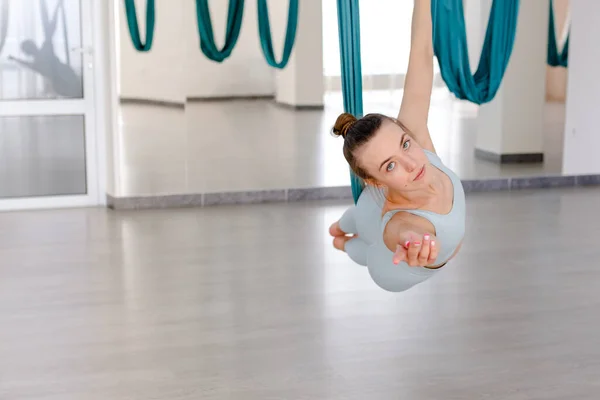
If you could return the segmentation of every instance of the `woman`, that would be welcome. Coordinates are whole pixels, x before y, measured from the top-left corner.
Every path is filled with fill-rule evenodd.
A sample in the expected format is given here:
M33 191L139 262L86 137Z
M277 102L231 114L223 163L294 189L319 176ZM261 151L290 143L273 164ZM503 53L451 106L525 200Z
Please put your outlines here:
M344 155L355 174L364 180L367 185L355 207L348 210L342 218L330 227L334 247L348 253L353 260L369 267L370 272L379 285L390 290L404 290L423 279L412 279L416 274L424 279L448 262L458 251L462 242L465 227L464 192L459 178L443 164L436 154L427 125L433 79L432 23L431 19L430 0L415 0L412 22L411 49L402 102L397 119L378 114L369 114L358 120L346 112L339 116L333 129L333 133L344 138ZM378 224L377 239L373 234L375 228L361 237L361 219L374 218ZM383 201L376 206L374 193L383 194ZM384 280L398 280L392 285ZM379 214L374 217L373 209ZM389 263L383 256L389 257Z

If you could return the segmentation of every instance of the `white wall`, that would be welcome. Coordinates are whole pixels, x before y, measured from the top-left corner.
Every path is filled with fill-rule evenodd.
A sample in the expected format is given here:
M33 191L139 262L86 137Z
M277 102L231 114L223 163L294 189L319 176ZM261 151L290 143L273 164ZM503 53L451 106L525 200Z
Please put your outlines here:
M543 149L543 117L545 98L545 84L547 41L547 3L540 1L521 1L514 47L501 86L492 102L482 105L479 110L478 125L477 148L497 154L516 154L541 153ZM489 6L491 0L484 0L482 4L482 11Z
M97 1L93 3L94 23L98 23L97 29L94 29L94 42L98 79L100 83L94 90L96 107L96 130L98 154L98 174L100 203L105 204L107 194L115 194L116 173L114 152L115 148L115 134L118 129L115 114L117 97L116 72L116 60L112 55L116 54L115 41L115 28L114 9L115 5L111 2Z
M566 107L566 122L564 139L563 162L563 174L575 174L600 173L600 158L598 154L600 147L600 137L598 119L600 107L600 80L597 75L598 65L600 61L600 48L597 43L597 39L600 35L600 24L598 23L600 14L600 2L596 0L579 0L571 2L572 34L570 44L569 55L568 84Z
M488 20L491 3L479 0L464 0L464 11L470 64L473 72L476 70L479 60ZM565 102L567 83L567 69L562 67L553 67L547 66L546 77L546 100L556 102ZM570 0L553 0L555 17L555 26L557 33L557 39L560 41L568 28L570 3ZM563 46L561 41L558 46ZM563 47L559 47L559 52L562 48Z
M485 36L485 30L487 26L487 18L489 14L491 6L491 3L482 2L481 0L465 0L463 5L464 9L464 14L470 66L473 73L476 71L480 57L483 43L483 39Z
M323 56L322 18L322 7L319 1L301 2L299 9L299 14L295 45L287 66L282 70L277 69L275 73L276 79L276 100L280 103L296 106L322 106L324 101ZM273 32L280 32L278 36L281 40L278 47L274 45L276 51L276 60L279 61L283 52L284 40L287 21L288 1L282 1L276 2L271 0L270 5L274 15L280 14L278 18L274 19Z
M520 3L519 20L523 23L518 23L516 37L512 55L507 68L505 84L503 88L506 100L503 109L504 131L502 153L529 153L542 152L543 146L543 127L545 95L545 83L547 44L547 12L547 3L543 1L526 2Z
M118 1L119 34L117 39L119 50L119 95L124 98L145 99L183 103L185 99L184 85L185 61L185 50L182 40L184 33L182 22L184 18L183 4L191 2L188 0L156 0L156 20L153 46L150 52L140 52L135 49L131 40L125 15L124 2ZM138 19L142 41L145 42L145 30L146 0L136 0Z
M196 19L196 2L192 0L183 0L185 18L183 36L186 41L187 66L186 71L186 93L188 97L202 98L209 97L252 96L273 95L275 90L274 71L267 63L263 56L258 33L257 10L257 0L245 0L243 21L238 41L230 57L221 63L209 60L201 51ZM209 5L213 26L214 37L218 48L222 48L224 42L229 0L210 0ZM287 14L276 12L275 1L269 0L271 29L275 49L281 49L278 40L283 41L283 31L277 29L279 19L287 20ZM287 12L287 0L277 0L278 3L283 3Z
M122 98L146 99L182 103L188 98L236 97L273 95L275 90L274 69L269 66L263 56L258 34L257 13L256 0L246 0L242 25L239 38L231 56L221 63L210 60L201 52L196 15L196 2L192 0L156 0L156 21L153 47L150 52L138 52L133 46L128 30L123 1L118 1L119 9L117 16L119 20L119 93ZM210 0L209 5L213 26L214 37L218 47L223 47L228 8L228 1L220 0ZM136 0L138 20L143 41L145 41L145 20L146 0ZM283 33L275 29L280 14L271 12L272 35L276 46L279 39L283 42ZM284 7L287 11L287 0Z

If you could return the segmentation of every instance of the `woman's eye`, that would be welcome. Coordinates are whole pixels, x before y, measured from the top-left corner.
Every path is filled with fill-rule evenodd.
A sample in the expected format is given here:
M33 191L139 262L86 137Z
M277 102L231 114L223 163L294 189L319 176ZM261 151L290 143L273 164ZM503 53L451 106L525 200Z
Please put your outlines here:
M387 166L387 170L388 172L392 171L395 166L395 162L390 162Z
M403 149L408 149L410 146L410 141L408 140L404 142L403 145Z

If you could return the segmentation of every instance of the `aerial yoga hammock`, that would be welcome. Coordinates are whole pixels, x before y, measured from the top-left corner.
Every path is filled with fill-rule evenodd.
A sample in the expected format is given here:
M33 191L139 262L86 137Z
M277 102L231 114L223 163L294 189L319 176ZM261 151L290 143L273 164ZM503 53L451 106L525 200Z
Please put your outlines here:
M229 0L229 4L225 38L223 48L219 50L215 42L211 18L207 0L196 0L197 27L200 38L200 47L205 56L211 60L217 62L222 62L230 56L239 38L243 16L244 8L244 0Z
M124 0L127 23L131 39L136 50L143 52L148 52L152 48L155 26L155 0L147 0L146 4L146 43L142 42L140 35L135 4L135 0Z
M289 4L287 24L286 34L282 59L280 62L276 62L273 48L269 18L268 13L267 0L257 0L258 8L258 16L259 36L264 56L270 66L280 69L285 68L291 55L295 42L298 20L299 4L299 0L289 0Z
M470 101L476 104L483 104L492 100L500 86L503 77L512 51L515 37L519 7L519 0L493 0L482 50L477 70L473 76L470 66L462 0L432 0L433 37L434 53L437 57L442 77L448 88L457 98Z
M446 168L435 154L426 151L430 163L449 177L454 188L452 210L445 215L419 210L396 210L386 213L382 219L382 205L377 199L379 189L365 184L351 171L352 192L355 204L346 210L338 223L342 232L356 235L345 243L344 250L354 262L366 266L373 281L383 289L393 292L404 291L434 275L439 270L422 267L412 267L403 261L396 265L393 261L394 253L384 243L383 232L393 213L397 211L405 211L429 220L434 227L441 243L437 260L444 264L456 253L464 234L465 226L465 199L461 181L453 172ZM491 100L498 89L512 50L518 10L518 0L494 0L485 40L477 73L473 76L470 71L462 6L462 0L431 0L432 37L434 51L438 58L441 71L445 81L457 97L464 98L478 104ZM360 32L358 0L337 0L343 99L345 111L360 118L363 112L360 61Z
M244 11L244 0L229 0L229 6L225 38L225 42L222 49L218 49L215 43L210 13L207 0L196 0L197 20L198 33L199 33L202 52L212 61L221 62L230 57L239 37ZM274 54L267 2L266 0L257 0L257 9L259 37L263 54L269 65L279 69L285 68L291 55L295 42L298 19L299 0L289 0L288 21L282 60L277 62Z
M215 43L213 28L208 0L196 0L196 18L201 50L208 59L221 63L230 56L238 41L243 20L245 0L229 0L224 46L220 50ZM290 58L295 42L297 30L299 9L299 0L289 0L288 19L283 54L280 62L275 59L268 11L267 0L257 0L257 9L259 37L263 54L269 65L275 68L281 69L285 68ZM134 0L124 0L126 16L130 35L134 47L141 52L151 51L153 41L155 22L155 0L147 0L146 13L146 44L141 41Z
M568 67L568 56L570 33L570 29L565 40L562 51L559 52L557 43L554 13L553 0L549 0L549 13L548 36L547 64L554 67Z

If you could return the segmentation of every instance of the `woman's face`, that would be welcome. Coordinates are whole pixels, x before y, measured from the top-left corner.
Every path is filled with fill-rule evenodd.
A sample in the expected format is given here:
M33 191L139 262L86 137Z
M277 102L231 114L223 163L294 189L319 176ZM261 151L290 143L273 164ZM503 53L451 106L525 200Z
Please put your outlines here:
M398 125L390 121L385 121L373 138L362 147L356 155L359 163L375 181L370 183L382 185L393 191L403 192L418 190L428 185L431 165L424 151L410 135L402 130Z

